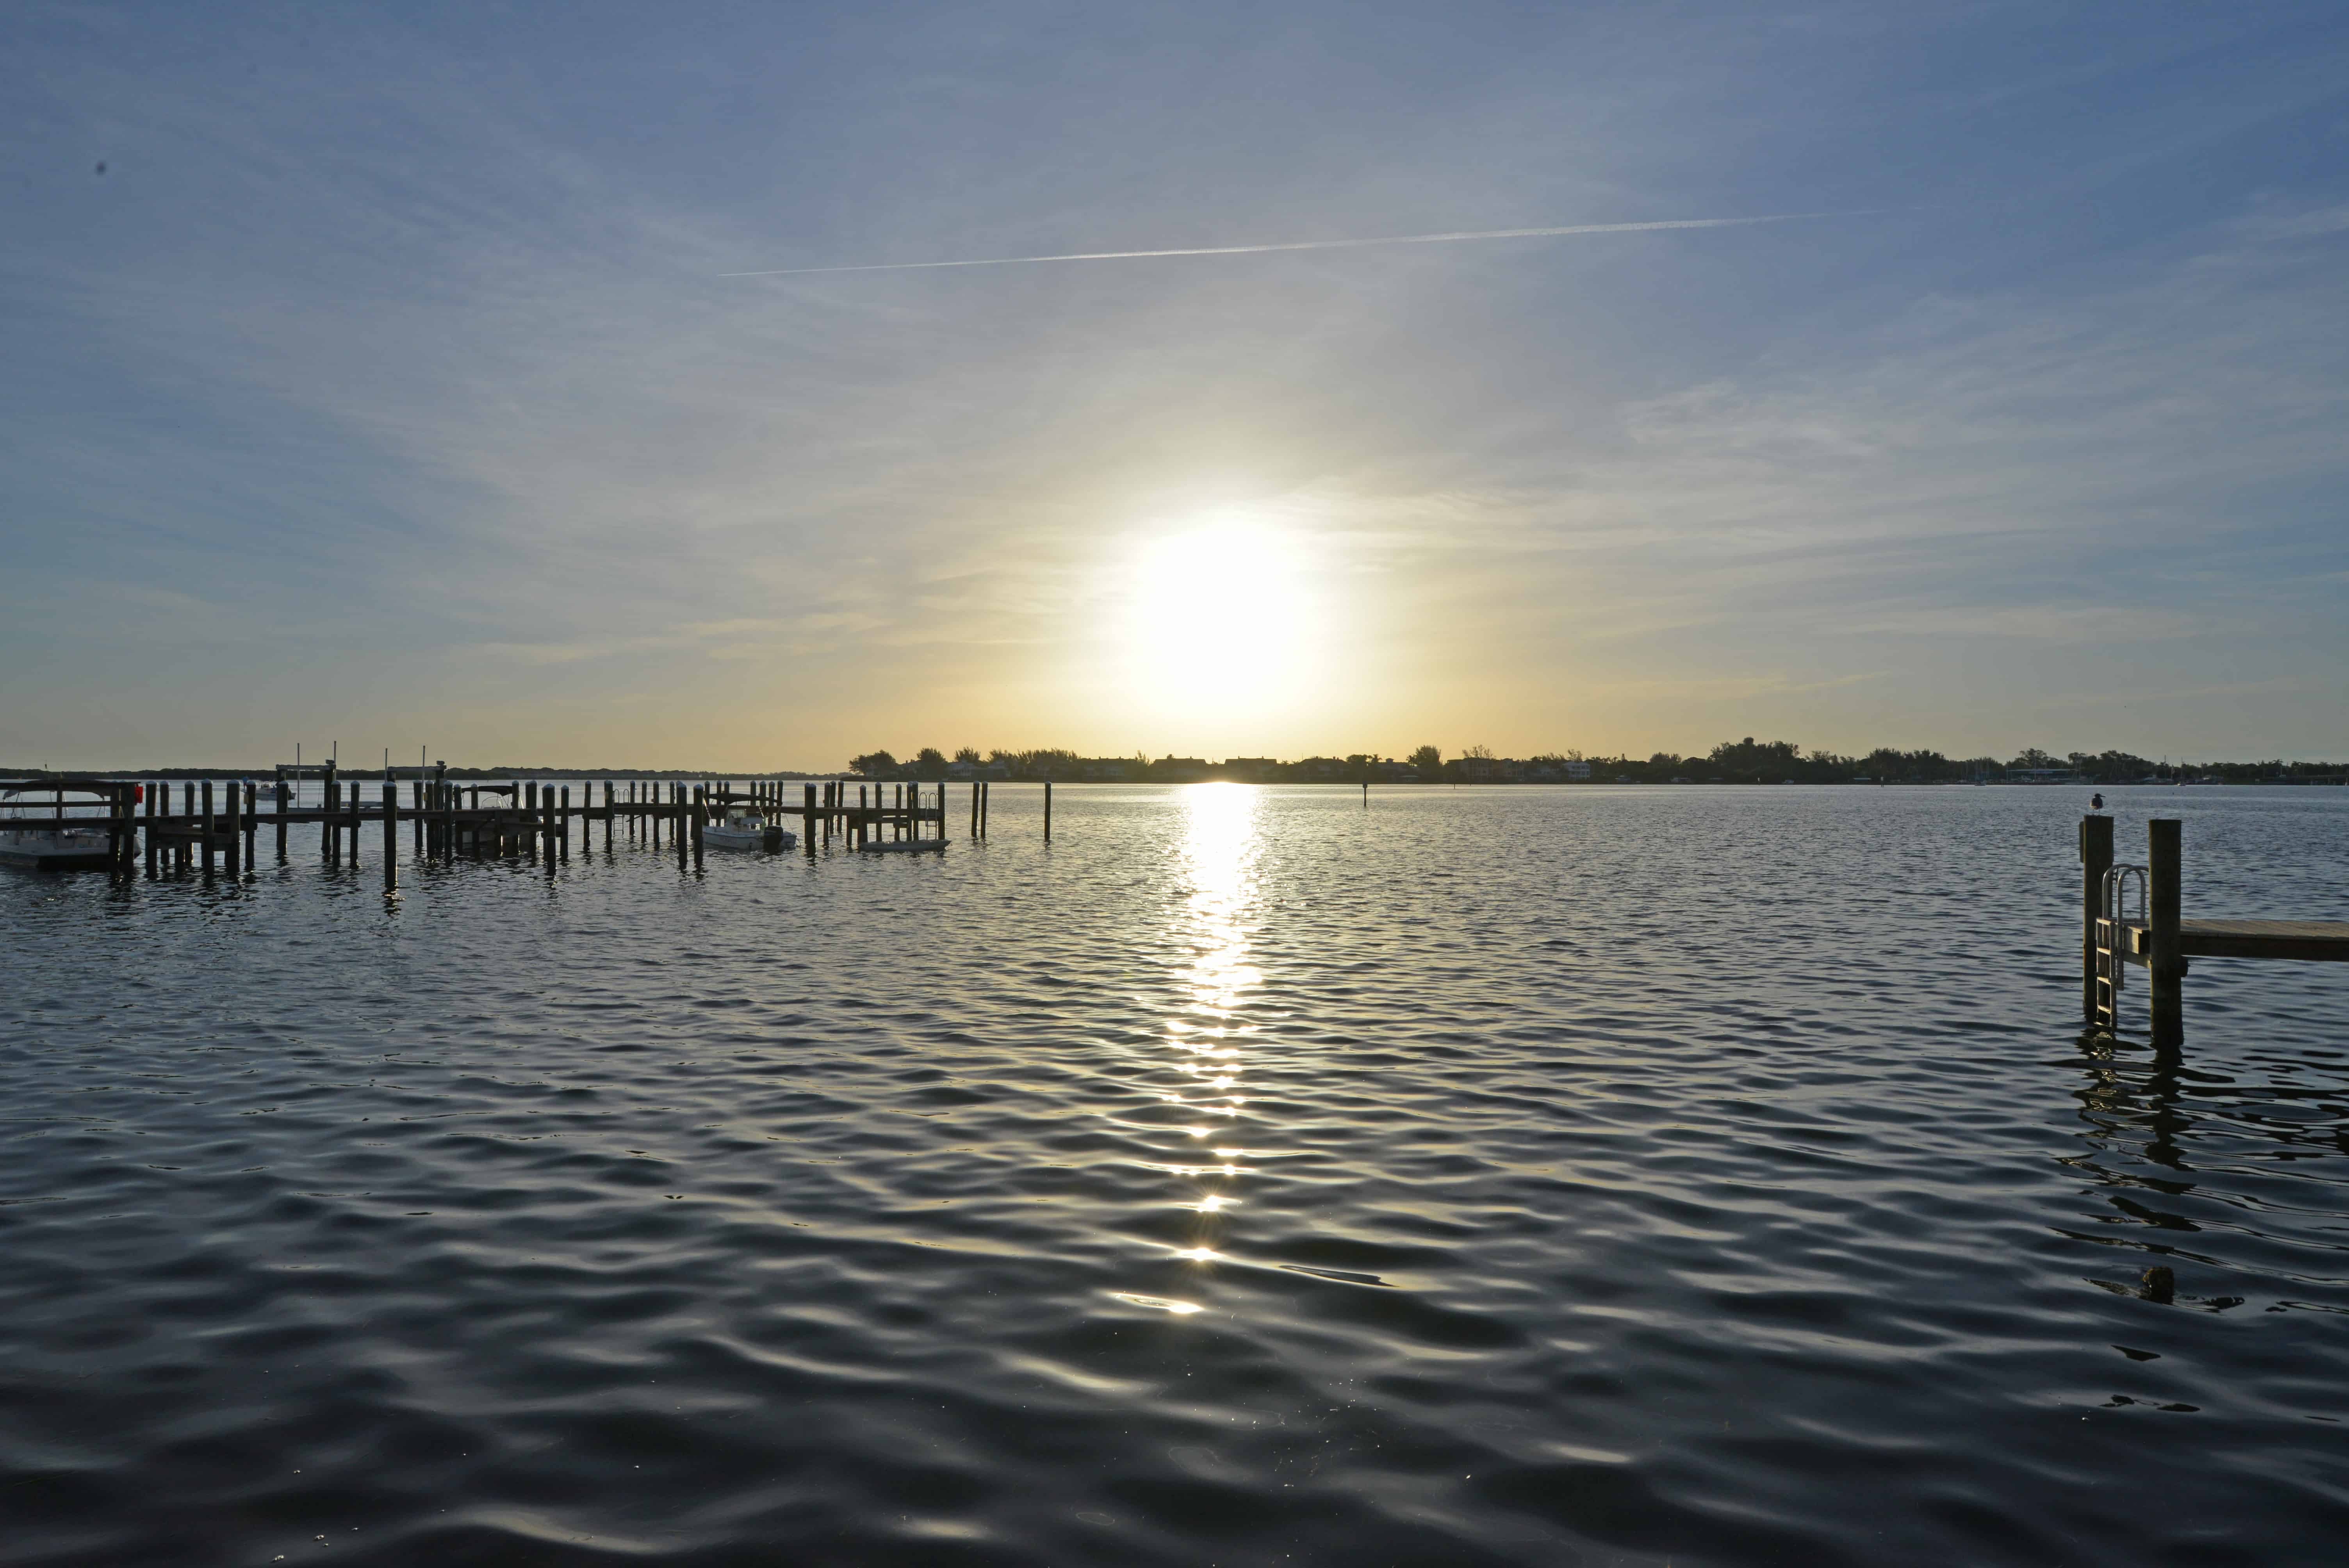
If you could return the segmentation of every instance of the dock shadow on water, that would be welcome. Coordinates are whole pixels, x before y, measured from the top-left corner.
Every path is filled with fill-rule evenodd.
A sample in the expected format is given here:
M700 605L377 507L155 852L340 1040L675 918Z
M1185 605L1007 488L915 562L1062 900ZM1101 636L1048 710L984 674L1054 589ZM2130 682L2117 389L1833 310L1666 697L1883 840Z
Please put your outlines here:
M13 975L0 1013L0 1563L798 1564L2331 1563L2348 1532L2349 985L2325 966L2196 965L2183 1050L2079 1034L2077 802L2054 790L1618 789L1355 790L1214 787L1061 789L1048 850L1037 791L999 789L990 836L936 856L720 855L681 875L671 845L583 843L551 867L449 861L410 868L396 899L311 847L214 882L0 875ZM2125 820L2184 816L2198 911L2339 913L2349 814L2328 790L2116 791Z

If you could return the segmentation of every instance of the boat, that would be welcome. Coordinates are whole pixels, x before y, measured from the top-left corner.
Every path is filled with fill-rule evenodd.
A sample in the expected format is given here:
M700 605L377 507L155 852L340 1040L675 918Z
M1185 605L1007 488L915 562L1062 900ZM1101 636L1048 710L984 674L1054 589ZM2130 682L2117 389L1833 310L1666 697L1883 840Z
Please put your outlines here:
M705 848L773 851L792 849L797 842L796 835L758 813L737 809L702 826L701 841Z
M68 795L103 796L103 791L73 786L21 786L0 792L0 863L35 870L105 869L110 862L108 820L103 815L90 817L88 827L76 826L12 829L7 826L9 820L35 817L52 820L103 809L90 801L68 800Z

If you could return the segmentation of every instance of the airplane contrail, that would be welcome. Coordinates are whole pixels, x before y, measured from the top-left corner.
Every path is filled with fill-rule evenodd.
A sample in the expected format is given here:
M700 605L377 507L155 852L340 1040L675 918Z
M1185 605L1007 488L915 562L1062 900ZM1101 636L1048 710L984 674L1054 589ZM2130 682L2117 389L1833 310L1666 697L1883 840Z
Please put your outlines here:
M1848 212L1805 212L1754 216L1584 224L1235 245L1056 254L942 261L770 269L720 273L721 277L750 277L975 267L1033 263L1242 254L1488 240L1717 228L1866 214Z

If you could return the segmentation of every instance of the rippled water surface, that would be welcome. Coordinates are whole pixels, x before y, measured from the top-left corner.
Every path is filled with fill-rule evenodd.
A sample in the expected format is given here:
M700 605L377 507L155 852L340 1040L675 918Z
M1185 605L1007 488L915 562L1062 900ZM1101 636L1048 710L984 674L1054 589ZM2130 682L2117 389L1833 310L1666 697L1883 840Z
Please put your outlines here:
M2197 960L2182 1057L2081 1037L2071 790L1578 789L1392 792L1206 787L1061 791L1047 848L1030 792L999 787L992 839L932 857L713 856L700 874L626 842L561 865L412 866L387 901L377 860L336 871L304 841L239 883L0 874L0 1562L10 1563L794 1564L2338 1563L2349 1519L2349 971ZM2119 791L2123 858L2139 859L2148 810L2186 819L2189 913L2349 918L2349 791Z

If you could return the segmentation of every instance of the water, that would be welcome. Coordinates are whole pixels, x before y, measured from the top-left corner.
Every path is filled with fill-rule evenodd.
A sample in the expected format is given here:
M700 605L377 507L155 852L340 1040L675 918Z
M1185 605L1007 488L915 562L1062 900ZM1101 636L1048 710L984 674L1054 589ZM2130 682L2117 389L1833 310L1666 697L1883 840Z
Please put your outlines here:
M11 977L0 1025L0 1563L582 1564L2334 1563L2349 1526L2349 975L2332 966L2196 962L2182 1059L2079 1037L2074 790L1392 790L1207 788L1061 790L1048 850L1030 792L998 788L991 841L931 857L713 857L701 875L630 846L562 866L413 867L388 903L370 834L361 871L325 868L309 839L239 885L0 876ZM2326 790L2116 791L2124 859L2139 859L2147 810L2184 815L2189 913L2344 917L2349 797Z

